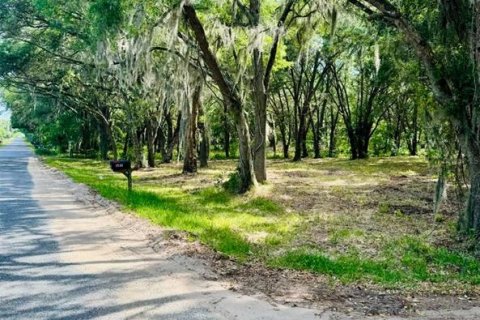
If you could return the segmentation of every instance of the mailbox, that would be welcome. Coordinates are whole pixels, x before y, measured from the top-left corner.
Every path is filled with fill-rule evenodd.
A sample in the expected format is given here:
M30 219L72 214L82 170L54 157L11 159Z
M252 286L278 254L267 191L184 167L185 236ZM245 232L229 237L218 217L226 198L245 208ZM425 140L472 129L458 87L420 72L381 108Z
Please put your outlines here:
M131 170L131 162L127 160L120 160L118 161L110 161L110 164L112 171L116 172L125 173Z
M132 175L131 162L127 160L113 160L115 161L110 161L110 166L112 171L114 172L121 173L127 177L128 183L128 190L131 191L132 189Z

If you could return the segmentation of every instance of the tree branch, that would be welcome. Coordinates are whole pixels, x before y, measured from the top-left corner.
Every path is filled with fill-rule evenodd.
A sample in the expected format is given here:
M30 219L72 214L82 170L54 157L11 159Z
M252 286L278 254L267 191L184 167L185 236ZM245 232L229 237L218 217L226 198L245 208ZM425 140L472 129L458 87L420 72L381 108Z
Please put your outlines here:
M222 72L216 57L211 50L205 31L202 24L197 15L195 10L191 4L188 3L183 6L183 14L187 23L193 32L198 45L203 55L204 60L211 72L211 76L219 88L225 101L229 103L232 107L236 108L240 107L239 103L240 99L237 92L233 88Z
M453 99L453 94L447 79L446 79L440 75L438 64L432 48L428 42L413 26L411 22L404 18L398 9L387 0L347 0L351 3L360 8L371 16L375 14L372 10L368 9L366 12L364 8L369 8L363 3L367 3L378 10L379 14L381 15L390 22L400 31L404 34L407 41L415 51L416 54L421 61L428 77L434 94L437 100L444 105L450 105Z
M285 6L284 10L277 24L277 29L275 35L274 41L270 51L269 59L267 64L264 76L264 83L266 90L268 90L271 74L276 58L280 36L280 30L284 25L289 14L292 10L295 0L289 0Z

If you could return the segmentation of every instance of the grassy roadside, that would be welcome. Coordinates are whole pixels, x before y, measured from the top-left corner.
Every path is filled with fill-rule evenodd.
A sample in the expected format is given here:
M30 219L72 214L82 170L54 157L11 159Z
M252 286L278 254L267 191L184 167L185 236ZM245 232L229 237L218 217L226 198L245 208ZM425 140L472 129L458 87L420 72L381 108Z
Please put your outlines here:
M429 199L433 179L424 160L416 158L378 159L355 162L344 160L307 161L301 164L272 160L270 166L271 184L261 187L257 195L235 196L217 186L234 166L232 161L215 161L197 176L183 176L176 165L166 165L156 170L135 172L134 192L127 194L124 176L112 174L105 162L54 157L45 157L46 163L65 172L77 182L87 184L106 198L117 201L127 209L160 225L188 232L192 237L213 248L242 262L255 260L275 268L304 270L327 275L343 283L372 283L387 288L422 288L442 292L461 292L478 289L480 282L480 262L470 255L456 250L452 243L454 232L455 207L447 205L440 220L429 213Z
M259 248L247 240L249 236L259 232L269 233L265 238L265 244L279 244L288 240L297 227L299 220L298 215L285 213L281 207L266 199L260 198L247 198L237 197L218 188L212 187L186 192L179 187L171 186L157 185L153 182L134 181L134 191L130 194L125 191L126 183L123 176L112 174L105 163L87 160L75 160L52 158L45 158L48 164L64 171L77 182L85 183L97 191L106 198L117 201L130 210L152 221L157 224L189 232L194 237L198 238L204 243L223 253L230 255L242 260L259 253Z

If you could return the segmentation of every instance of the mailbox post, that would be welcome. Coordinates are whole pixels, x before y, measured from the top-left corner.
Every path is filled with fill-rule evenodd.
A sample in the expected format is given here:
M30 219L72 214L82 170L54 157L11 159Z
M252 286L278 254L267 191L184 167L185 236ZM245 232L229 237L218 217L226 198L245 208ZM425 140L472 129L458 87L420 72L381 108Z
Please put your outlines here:
M127 177L128 183L128 192L132 191L132 175L131 162L127 160L113 160L115 161L110 161L110 165L113 172L121 173L125 175Z

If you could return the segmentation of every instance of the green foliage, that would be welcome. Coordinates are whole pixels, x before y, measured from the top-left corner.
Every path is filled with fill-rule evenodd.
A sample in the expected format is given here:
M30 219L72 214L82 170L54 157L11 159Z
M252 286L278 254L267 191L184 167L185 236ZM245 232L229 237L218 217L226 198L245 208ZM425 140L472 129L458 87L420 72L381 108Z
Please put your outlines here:
M66 153L72 144L77 143L82 139L82 131L85 120L79 117L77 113L71 111L61 112L55 112L58 107L50 105L49 101L45 99L35 99L15 94L7 94L4 98L7 105L12 111L12 126L27 133L27 137L32 144L38 149L39 154ZM32 103L35 110L30 110Z
M100 37L116 30L119 26L124 18L124 12L122 6L123 0L96 0L91 2L88 10L88 18L91 22L91 24L93 31L93 35L98 35L100 39Z
M164 136L168 131L166 127L164 113L171 113L173 118L183 108L182 95L190 84L184 82L186 60L198 62L198 54L192 46L184 47L185 43L193 43L186 29L181 18L178 0L148 1L115 0L73 1L29 0L22 1L8 0L1 5L3 19L0 28L5 35L0 42L0 71L2 86L17 93L10 99L12 109L16 109L14 122L25 122L23 129L39 137L34 138L47 149L67 150L73 144L79 153L90 154L102 147L120 144L133 131L142 131L150 119L159 119ZM382 110L390 104L388 100L405 94L398 89L397 82L410 83L419 78L419 64L413 63L411 52L399 45L401 39L385 27L377 28L346 11L331 7L322 8L315 2L299 1L294 8L313 14L304 19L301 15L288 19L288 26L281 35L273 70L271 90L272 94L287 94L284 104L293 104L292 88L288 87L288 76L297 64L300 56L305 54L310 62L317 51L321 51L321 66L328 62L343 67L349 99L359 96L360 92L355 80L359 78L361 66L377 81L394 83L396 92L390 92L388 99L376 102L374 116L367 121L380 120L379 130L372 135L373 155L387 155L392 148L390 119L381 119ZM244 101L250 124L254 128L253 101L250 85L252 73L252 48L261 48L264 65L268 60L268 55L277 29L270 26L277 24L284 5L274 1L261 1L260 22L265 31L258 34L249 26L249 17L242 9L228 2L208 0L194 3L209 39L217 42L212 46L225 74L229 74ZM235 123L219 99L218 89L210 83L204 101L205 116L213 150L221 150L225 141L225 131L230 132L230 157L237 157L238 142ZM326 120L318 125L321 129L322 155L326 154L330 117L338 111L333 100L335 93L320 87L310 108L317 108L322 99L327 99ZM269 110L269 116L290 131L290 150L294 150L294 110L290 107L288 111ZM331 154L342 156L349 152L346 125L338 120L333 139L338 142ZM99 132L107 120L112 137L105 138L105 133ZM307 148L311 153L313 137L310 129L307 136ZM37 30L26 27L33 20L43 27ZM394 81L388 76L394 70L402 76ZM353 117L360 119L362 113L354 108ZM168 30L179 30L182 37L171 34ZM423 15L428 10L424 5L418 4ZM40 122L55 124L50 128L43 127ZM400 142L406 154L406 137ZM414 93L414 98L423 97L425 92ZM221 159L220 153L214 153L212 158ZM404 8L413 15L415 10ZM182 55L171 54L170 49ZM150 51L151 46L159 49Z
M223 186L227 191L232 193L233 194L238 194L240 190L241 186L241 179L239 174L236 170L229 175L228 179L224 182Z

